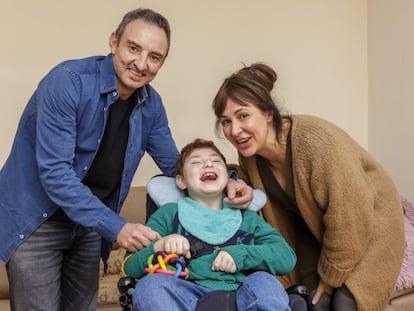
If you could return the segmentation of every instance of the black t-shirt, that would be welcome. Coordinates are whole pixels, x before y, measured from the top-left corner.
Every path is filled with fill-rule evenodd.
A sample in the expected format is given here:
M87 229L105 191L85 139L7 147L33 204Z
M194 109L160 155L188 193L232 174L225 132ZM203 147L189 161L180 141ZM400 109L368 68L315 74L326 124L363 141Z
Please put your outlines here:
M129 119L132 111L136 105L137 101L136 92L127 99L123 100L119 99L110 106L108 119L100 146L89 170L82 181L97 197L103 201L117 188L121 180L124 164L125 153L128 141L129 131ZM69 219L60 207L50 218L52 220L69 221Z
M96 196L102 200L105 200L117 187L121 181L124 164L125 152L128 143L129 127L129 121L130 115L136 104L136 98L135 93L124 101L120 99L110 106L109 115L104 134L96 156L87 174L82 182L89 187Z

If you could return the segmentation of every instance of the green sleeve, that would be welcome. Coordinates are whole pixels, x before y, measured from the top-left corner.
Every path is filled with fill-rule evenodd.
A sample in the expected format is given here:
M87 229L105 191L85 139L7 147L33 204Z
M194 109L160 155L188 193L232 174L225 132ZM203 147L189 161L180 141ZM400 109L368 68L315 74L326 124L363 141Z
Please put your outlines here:
M282 275L291 271L294 267L296 263L296 256L294 252L283 237L273 228L254 212L248 210L244 212L242 224L240 230L253 233L254 239L248 244L237 244L222 248L231 255L235 261L238 271L252 270L257 271L259 270L268 272L275 275Z
M147 261L150 256L154 254L154 244L157 240L154 240L146 247L139 251L135 253L131 253L127 252L124 258L124 271L126 275L132 277L137 278L141 278L146 274L145 269L147 266ZM155 231L156 231L163 237L172 233L173 227L173 220L177 211L177 204L173 203L169 203L160 207L149 219L146 225Z

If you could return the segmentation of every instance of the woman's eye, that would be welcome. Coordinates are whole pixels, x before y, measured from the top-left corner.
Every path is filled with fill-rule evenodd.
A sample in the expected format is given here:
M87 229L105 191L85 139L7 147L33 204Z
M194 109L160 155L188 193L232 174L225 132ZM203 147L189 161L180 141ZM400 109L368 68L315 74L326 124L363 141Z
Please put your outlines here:
M247 118L248 116L248 114L247 113L243 113L239 115L239 118L242 120Z
M231 123L230 120L224 119L225 120L221 120L221 125L224 126L222 127L227 126Z

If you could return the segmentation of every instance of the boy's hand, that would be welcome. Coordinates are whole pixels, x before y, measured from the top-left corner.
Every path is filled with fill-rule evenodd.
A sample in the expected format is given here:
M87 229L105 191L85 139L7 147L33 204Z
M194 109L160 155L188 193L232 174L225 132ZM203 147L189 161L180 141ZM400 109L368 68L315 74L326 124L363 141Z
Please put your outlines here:
M214 271L222 271L230 273L232 273L236 272L237 268L235 262L233 258L230 254L223 250L222 250L220 251L219 251L214 261L213 260L212 269Z
M181 235L177 234L171 234L169 235L164 237L160 239L156 242L154 244L154 250L157 251L164 251L168 253L176 253L180 255L184 255L187 259L191 259L190 246L188 239Z

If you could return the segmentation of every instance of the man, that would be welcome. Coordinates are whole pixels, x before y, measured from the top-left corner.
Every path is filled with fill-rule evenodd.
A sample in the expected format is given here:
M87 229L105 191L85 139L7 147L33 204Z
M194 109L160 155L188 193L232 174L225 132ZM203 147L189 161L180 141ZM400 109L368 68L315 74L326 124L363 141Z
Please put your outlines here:
M0 230L0 261L6 263L10 284L11 306L13 310L96 310L100 253L105 263L114 240L128 251L137 251L150 243L159 234L142 224L128 223L118 215L130 187L133 176L144 153L148 152L165 175L173 176L178 151L170 131L165 110L160 95L148 84L153 80L168 54L170 43L170 28L167 20L156 12L146 9L137 9L126 14L115 32L110 35L109 43L111 54L63 62L51 70L42 80L26 106L20 121L11 153L0 173L0 216L2 223ZM251 199L251 189L233 182L229 190L229 196L236 205L242 206ZM235 197L235 193L240 191L243 197Z

